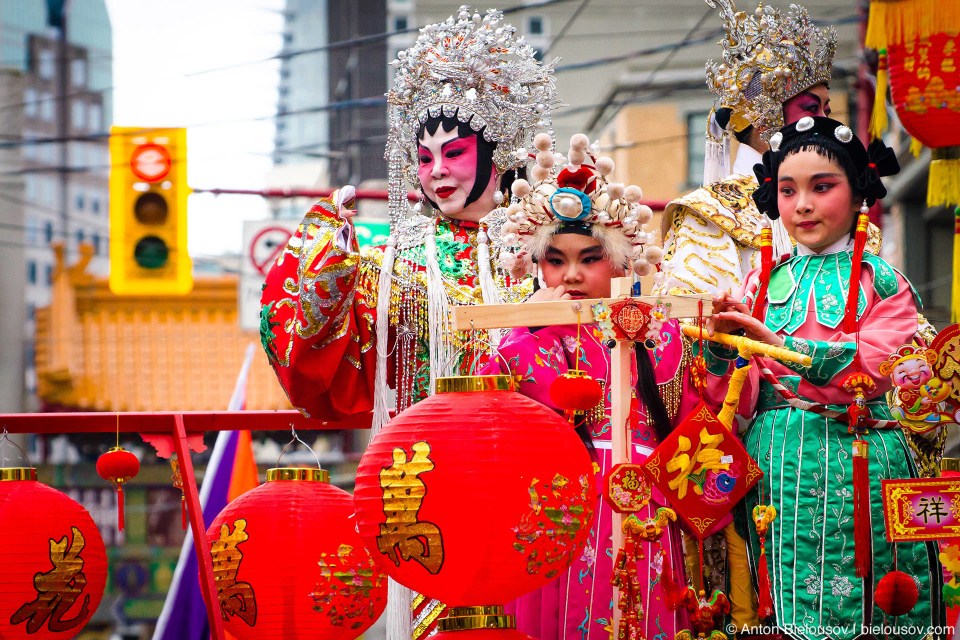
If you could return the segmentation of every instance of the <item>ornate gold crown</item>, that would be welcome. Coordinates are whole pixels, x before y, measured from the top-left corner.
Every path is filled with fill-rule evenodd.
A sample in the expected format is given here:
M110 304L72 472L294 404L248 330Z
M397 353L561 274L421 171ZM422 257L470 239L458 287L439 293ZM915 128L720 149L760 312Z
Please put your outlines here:
M832 27L822 31L813 25L805 8L791 3L789 13L785 16L771 6L759 5L753 16L737 11L733 0L705 0L710 7L718 8L727 36L720 44L723 48L723 62L708 61L706 65L707 85L719 97L719 107L732 109L731 124L736 132L753 124L766 140L783 126L782 104L810 87L830 81L837 40L836 30Z
M517 149L528 145L536 129L551 126L550 111L560 103L555 91L553 69L557 60L544 64L535 59L535 50L516 35L516 28L504 22L502 12L491 9L483 17L464 4L457 14L442 22L423 27L414 46L398 54L398 58L390 64L397 68L393 88L387 95L390 108L390 129L386 151L388 162L399 163L411 185L419 186L416 175L418 163L417 133L421 124L430 116L447 115L468 124L488 141L498 143L492 160L500 171L518 167L525 162L516 156Z

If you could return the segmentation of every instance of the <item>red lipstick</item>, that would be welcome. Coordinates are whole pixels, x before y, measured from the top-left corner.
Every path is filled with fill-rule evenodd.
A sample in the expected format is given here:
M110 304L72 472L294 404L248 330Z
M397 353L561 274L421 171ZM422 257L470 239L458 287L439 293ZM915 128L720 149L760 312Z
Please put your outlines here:
M445 187L440 187L435 190L437 197L444 199L452 195L456 188L448 186L443 186Z

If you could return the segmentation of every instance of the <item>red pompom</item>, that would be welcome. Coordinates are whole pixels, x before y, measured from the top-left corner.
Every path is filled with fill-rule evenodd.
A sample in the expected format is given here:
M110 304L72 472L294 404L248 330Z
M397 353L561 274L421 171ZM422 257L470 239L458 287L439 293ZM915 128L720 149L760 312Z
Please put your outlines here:
M549 388L550 399L560 408L569 411L583 412L591 410L603 400L603 389L598 381L583 372L573 370L554 379Z
M875 594L875 602L885 613L891 616L897 616L905 614L912 610L918 601L919 594L917 585L912 577L902 571L894 571L884 575L877 584Z

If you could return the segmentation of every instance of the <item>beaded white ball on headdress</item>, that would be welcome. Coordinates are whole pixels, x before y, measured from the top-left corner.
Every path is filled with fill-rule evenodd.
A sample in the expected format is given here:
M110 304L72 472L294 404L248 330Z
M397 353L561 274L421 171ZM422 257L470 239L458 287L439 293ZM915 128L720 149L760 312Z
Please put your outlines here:
M501 228L501 238L506 248L520 248L517 254L534 260L543 254L552 236L564 225L581 225L600 241L608 258L618 265L630 265L638 275L649 275L663 259L663 250L653 245L654 234L645 229L653 213L648 206L641 204L642 192L640 187L609 181L615 164L609 157L595 157L598 147L589 145L588 137L580 133L572 137L568 164L556 164L552 155L543 153L553 145L553 140L544 134L538 134L534 142L538 149L537 164L531 172L534 184L520 178L514 182L511 190L517 200L507 209L508 221ZM508 258L512 266L517 257Z

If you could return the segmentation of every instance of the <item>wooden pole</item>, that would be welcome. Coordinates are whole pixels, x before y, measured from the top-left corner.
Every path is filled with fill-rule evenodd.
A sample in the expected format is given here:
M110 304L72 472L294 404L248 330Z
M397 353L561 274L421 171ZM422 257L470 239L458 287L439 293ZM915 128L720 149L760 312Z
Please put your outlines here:
M629 418L631 406L631 359L633 348L633 342L618 340L611 354L611 427L612 453L611 468L617 464L629 462L631 443ZM625 514L612 512L612 540L613 558L605 560L614 565L618 551L624 544L623 522L626 518ZM632 278L616 278L611 281L611 295L615 297L632 294ZM619 589L614 586L613 597L613 637L617 636L621 615L618 605Z
M212 640L226 640L214 574L210 547L207 543L205 526L193 467L183 417L178 414L174 416L173 436L174 442L179 461L188 513L198 561L201 591L207 611Z

